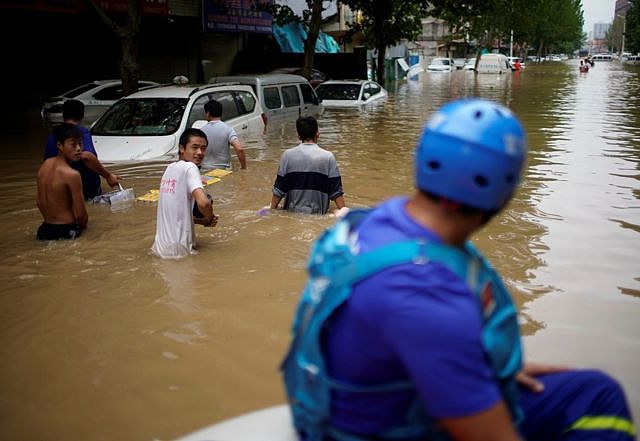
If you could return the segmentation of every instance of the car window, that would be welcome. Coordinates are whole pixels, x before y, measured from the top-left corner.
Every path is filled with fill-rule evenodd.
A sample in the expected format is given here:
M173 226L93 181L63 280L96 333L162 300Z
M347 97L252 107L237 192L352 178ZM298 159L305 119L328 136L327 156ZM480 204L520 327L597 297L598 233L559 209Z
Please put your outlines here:
M193 123L198 120L205 120L204 104L211 100L210 96L205 94L197 98L194 102L191 108L187 122L187 127L192 127Z
M218 91L210 94L211 98L221 103L222 107L222 120L224 121L232 119L236 117L240 114L238 107L234 98L231 91Z
M116 102L96 123L90 130L93 135L113 136L122 135L156 136L172 134L179 128L188 99L180 98L139 98L137 99L126 99Z
M310 85L306 84L300 84L300 88L302 95L304 103L311 104L318 104L317 96L315 94L313 90Z
M282 91L283 99L285 107L289 107L300 106L300 101L297 86L293 85L291 86L283 86Z
M378 85L373 83L369 83L370 88L369 91L371 94L372 95L380 93L381 89L382 88Z
M269 109L276 109L281 107L281 102L280 95L279 91L277 87L266 87L263 89L264 101L264 105Z
M243 91L239 91L235 93L241 104L241 112L244 114L252 113L255 108L256 104L256 100L254 95L249 92Z
M97 92L93 95L93 99L100 100L116 100L120 98L124 95L122 88L120 84L110 86L106 87Z
M316 89L317 95L324 100L357 100L359 97L361 86L358 84L330 84L322 83Z

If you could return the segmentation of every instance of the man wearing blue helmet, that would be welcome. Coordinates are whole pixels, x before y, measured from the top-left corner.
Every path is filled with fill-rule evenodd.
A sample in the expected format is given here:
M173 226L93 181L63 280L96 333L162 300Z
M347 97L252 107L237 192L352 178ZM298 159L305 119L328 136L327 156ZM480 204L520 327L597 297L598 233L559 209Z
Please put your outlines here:
M635 431L623 391L613 379L601 372L523 363L516 307L499 276L467 239L507 205L517 187L526 156L525 133L519 120L505 107L483 99L463 99L446 104L429 121L417 146L415 161L417 192L410 197L395 197L370 210L353 210L323 234L314 244L308 265L309 277L294 320L292 345L281 367L295 427L306 441L422 440L500 441L607 440L635 440Z

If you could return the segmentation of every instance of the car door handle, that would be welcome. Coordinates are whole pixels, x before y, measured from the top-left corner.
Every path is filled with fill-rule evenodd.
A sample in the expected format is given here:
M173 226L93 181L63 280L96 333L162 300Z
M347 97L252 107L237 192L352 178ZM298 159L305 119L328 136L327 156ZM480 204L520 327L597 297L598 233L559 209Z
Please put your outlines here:
M246 130L248 127L247 123L246 125L245 123L242 127L243 130Z

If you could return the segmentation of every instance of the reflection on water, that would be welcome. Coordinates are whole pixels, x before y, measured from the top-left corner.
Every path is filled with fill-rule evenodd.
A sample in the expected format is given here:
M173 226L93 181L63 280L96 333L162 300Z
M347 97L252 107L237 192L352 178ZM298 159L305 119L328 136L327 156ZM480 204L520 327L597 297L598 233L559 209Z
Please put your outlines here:
M26 115L10 115L3 121L0 194L2 293L0 300L0 415L0 439L170 439L220 419L283 401L284 397L277 368L288 342L291 315L304 280L305 261L312 241L334 219L278 213L257 217L256 210L268 204L280 154L298 142L293 122L270 126L263 138L245 139L249 170L237 170L209 188L220 220L217 229L198 229L198 255L180 261L162 261L149 254L155 231L155 204L137 202L130 210L114 213L105 206L89 206L89 230L76 242L37 243L33 237L41 219L35 205L35 177L47 132L35 110ZM523 184L508 209L474 239L504 276L521 310L527 356L535 359L602 368L622 379L637 417L640 411L639 345L640 281L640 201L640 70L602 62L587 74L579 74L575 62L529 65L525 71L508 75L476 75L466 71L421 74L419 80L390 84L388 101L364 109L326 110L320 120L320 144L336 153L349 206L367 207L396 194L408 194L413 188L413 149L425 120L447 99L465 96L483 96L509 105L523 121L528 133L530 152ZM118 164L111 167L138 196L158 186L166 162Z

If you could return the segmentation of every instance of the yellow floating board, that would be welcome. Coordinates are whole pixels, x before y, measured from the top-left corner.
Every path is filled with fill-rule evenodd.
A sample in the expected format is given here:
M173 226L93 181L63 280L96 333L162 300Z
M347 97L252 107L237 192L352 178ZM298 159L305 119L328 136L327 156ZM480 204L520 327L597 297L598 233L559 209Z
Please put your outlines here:
M205 187L216 183L221 181L220 176L225 176L233 172L228 170L218 169L214 169L202 175L206 180ZM146 202L158 202L160 193L158 189L153 189L142 195L137 197L136 200Z
M137 197L136 200L140 201L149 202L153 202L158 201L159 197L159 193L160 194L158 189L153 189L142 195Z
M221 179L216 177L212 177L206 176L207 182L203 185L208 186L221 181Z
M204 173L204 176L217 177L223 177L227 175L232 173L232 171L231 170L219 169L214 169Z

